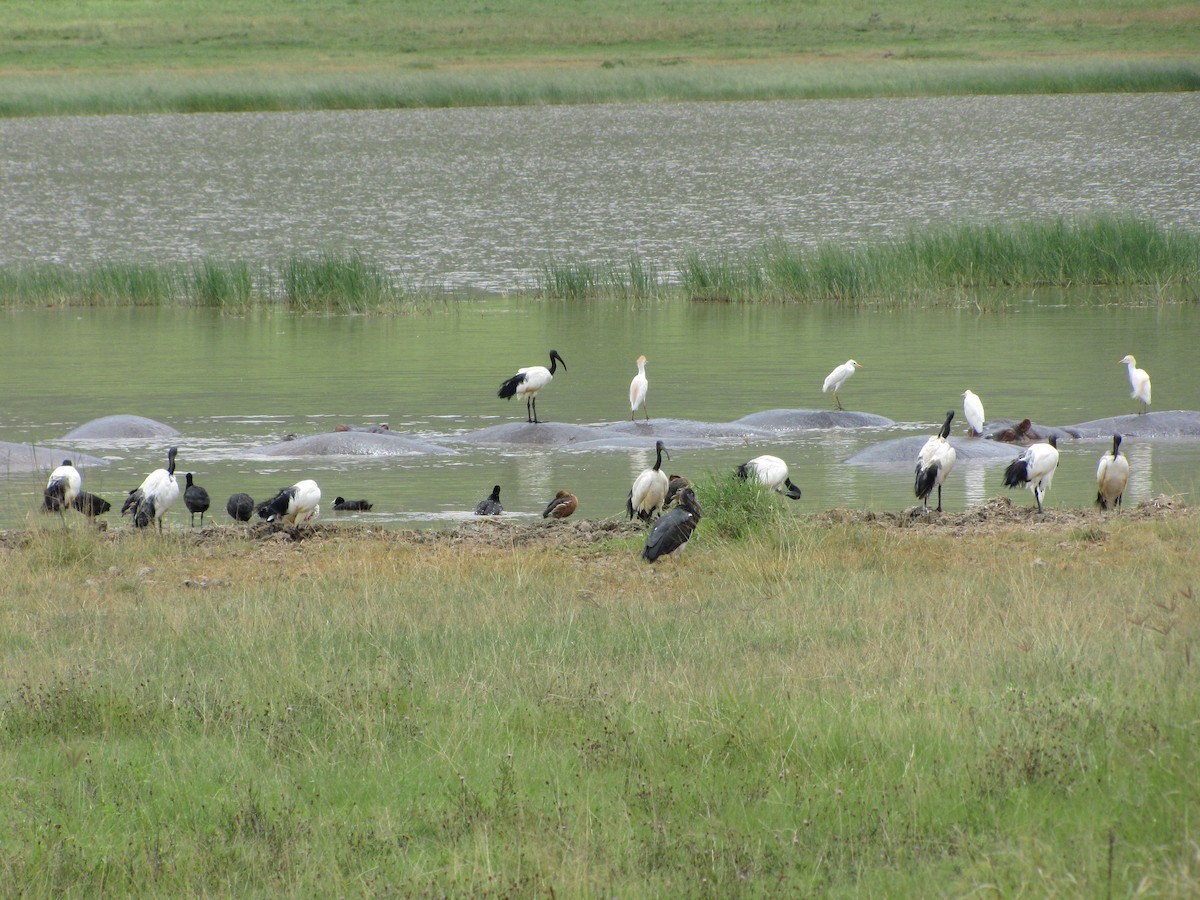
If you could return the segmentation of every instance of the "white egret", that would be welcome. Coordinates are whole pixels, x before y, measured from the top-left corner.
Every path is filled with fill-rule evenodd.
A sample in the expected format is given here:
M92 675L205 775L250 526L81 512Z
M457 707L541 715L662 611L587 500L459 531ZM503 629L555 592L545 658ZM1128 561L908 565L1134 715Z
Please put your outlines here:
M60 513L73 504L82 491L82 475L69 459L64 459L62 464L54 469L50 474L44 493L43 501L45 510Z
M565 519L572 515L576 510L578 502L576 496L565 490L559 490L546 507L542 514L543 518Z
M1098 491L1095 503L1103 510L1120 507L1128 479L1130 467L1128 457L1120 452L1120 446L1124 437L1118 433L1113 435L1113 445L1111 451L1107 451L1101 456L1096 473Z
M191 515L191 525L195 526L195 514L200 513L200 523L202 528L204 513L210 508L210 499L206 489L194 483L192 472L185 474L185 486L183 494L185 505Z
M636 362L638 373L631 381L629 395L631 410L631 421L639 406L643 408L647 423L649 419L646 399L648 388L648 380L645 373L645 368L647 361L646 356L640 355Z
M1128 376L1132 390L1131 398L1137 400L1141 403L1140 413L1146 413L1151 402L1151 382L1148 373L1143 369L1137 368L1135 356L1126 354L1118 363L1127 365Z
M843 384L854 374L857 368L862 366L851 358L845 363L837 367L825 378L822 388L823 393L832 390L836 409L843 410L838 393Z
M259 516L270 521L281 520L288 525L303 525L312 522L319 516L321 492L316 480L306 479L282 490L271 499L259 505L258 510Z
M982 435L985 419L984 407L979 396L969 389L962 393L964 416L968 424L968 436L977 437Z
M488 515L499 515L503 513L503 508L499 500L501 486L497 484L493 488L489 496L478 503L475 510L475 515L483 516Z
M510 399L515 396L526 399L527 409L527 422L538 423L536 408L536 397L539 391L549 384L556 370L557 363L561 363L566 371L565 361L553 348L549 352L550 367L540 366L525 367L518 369L516 374L502 383L498 393L499 398Z
M668 475L661 470L662 456L666 453L668 460L671 456L660 439L656 444L656 461L653 467L643 470L635 480L627 500L627 513L631 520L635 514L643 521L649 521L655 512L661 513L669 485Z
M648 534L642 556L646 560L652 563L661 557L677 551L687 543L697 526L702 514L701 509L690 486L679 491L678 505L660 517Z
M1011 488L1028 487L1034 494L1039 512L1043 512L1042 501L1046 491L1050 488L1053 476L1059 461L1056 436L1052 436L1045 442L1035 443L1026 448L1023 453L1007 466L1004 475L1004 486Z
M130 491L122 506L121 515L132 513L134 527L145 528L154 520L162 531L162 519L179 497L181 492L177 479L174 473L177 447L171 447L168 452L168 467L154 470L147 476L138 488Z
M801 489L790 480L788 465L781 459L771 455L761 455L739 466L737 470L738 477L745 479L753 475L757 481L770 489L783 493L790 499L797 500L802 496Z
M927 510L928 498L935 486L937 488L938 496L937 512L942 512L942 485L955 465L957 453L948 440L954 411L948 410L945 421L938 434L929 438L919 453L915 470L914 490L917 497L922 500Z

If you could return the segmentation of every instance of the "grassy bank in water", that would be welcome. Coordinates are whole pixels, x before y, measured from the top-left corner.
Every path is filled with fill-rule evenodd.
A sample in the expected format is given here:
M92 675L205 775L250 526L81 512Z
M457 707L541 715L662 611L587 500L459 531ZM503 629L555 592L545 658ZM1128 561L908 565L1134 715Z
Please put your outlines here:
M1047 0L1028 0L1017 10L990 15L960 3L899 0L884 7L860 0L765 4L734 0L711 0L699 6L604 0L568 6L550 0L484 5L464 0L396 2L369 0L311 7L286 0L207 2L203 0L81 0L73 4L7 3L0 33L0 115L373 108L622 101L762 99L1030 92L1195 90L1200 84L1200 28L1193 8L1176 0L1114 0L1100 9L1062 7Z
M849 894L966 895L974 892L1186 896L1200 891L1194 824L1200 811L1200 686L1193 669L1200 633L1200 519L1186 512L1086 517L1085 525L1022 513L1022 523L942 529L934 516L899 529L859 520L785 518L735 539L706 517L683 556L650 567L638 559L639 535L589 545L544 539L474 541L492 522L442 538L326 526L301 541L251 537L237 526L162 534L96 533L77 520L2 536L0 774L12 814L0 821L0 867L31 896L218 893L701 896ZM702 485L701 503L719 504Z
M673 272L633 256L621 264L547 263L538 274L528 293L549 299L681 299L730 302L794 302L827 301L901 304L978 305L981 292L1005 288L1151 287L1156 301L1196 301L1200 274L1200 235L1133 218L1097 217L1083 220L1020 224L964 226L911 233L903 239L849 248L832 244L803 249L776 242L741 256L719 253L688 252ZM357 313L409 311L449 296L441 289L408 287L389 272L356 253L294 257L272 267L259 267L246 261L204 260L190 267L113 263L77 270L64 266L0 267L0 306L197 306L239 313L255 307L280 307L302 312ZM1121 295L1077 294L1083 301L1122 302ZM990 296L988 303L1012 302L1012 297Z

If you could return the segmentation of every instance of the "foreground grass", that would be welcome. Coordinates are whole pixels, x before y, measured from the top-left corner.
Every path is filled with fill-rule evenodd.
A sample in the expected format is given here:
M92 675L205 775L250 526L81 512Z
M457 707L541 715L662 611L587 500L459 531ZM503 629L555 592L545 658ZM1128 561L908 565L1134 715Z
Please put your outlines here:
M1200 518L1183 513L1162 519L1099 518L1084 528L1039 523L968 534L784 519L737 543L719 536L706 518L685 555L651 568L637 559L637 538L596 546L457 544L335 528L301 544L176 533L98 535L81 526L34 529L0 548L7 577L0 586L0 779L11 814L0 819L0 872L27 895L412 893L566 895L1061 894L1190 896L1200 890L1195 824L1200 804L1200 689L1191 660L1200 637Z
M621 264L553 263L545 265L528 293L551 299L678 299L731 302L827 301L949 305L1012 302L1000 294L981 301L980 292L998 288L1151 287L1160 301L1195 300L1200 279L1200 234L1129 217L1101 216L1081 220L956 227L911 233L903 239L851 248L829 244L805 249L774 243L742 256L688 253L675 271L662 271L635 255ZM409 288L389 272L355 254L324 254L314 257L293 257L273 267L256 267L245 261L223 262L207 259L191 267L107 263L80 271L62 265L0 266L0 306L195 306L240 313L256 307L277 306L300 312L363 313L413 310L447 297L444 290ZM1120 302L1121 295L1081 293L1080 301Z
M505 3L357 0L348 3L224 0L81 0L70 5L7 1L0 31L0 116L76 113L360 108L682 99L763 99L956 93L1193 90L1200 86L1200 23L1194 7L1171 0L1118 0L1093 9L1029 0L1018 9L991 13L962 3L901 1L884 6L857 0L767 4L728 0L683 4L604 0L566 6L551 0Z

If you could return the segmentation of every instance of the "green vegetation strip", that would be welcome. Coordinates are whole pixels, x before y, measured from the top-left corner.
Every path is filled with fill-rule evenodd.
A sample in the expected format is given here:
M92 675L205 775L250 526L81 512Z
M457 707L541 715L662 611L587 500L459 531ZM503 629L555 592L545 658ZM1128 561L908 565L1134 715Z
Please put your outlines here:
M676 273L661 271L635 254L621 264L555 263L544 265L528 294L551 299L682 299L730 302L812 302L978 304L981 290L1037 287L1152 287L1154 300L1195 300L1200 282L1200 234L1133 218L1099 217L1071 222L966 226L911 233L903 239L851 248L828 244L805 250L776 242L744 255L687 253ZM326 253L311 257L295 256L271 267L206 259L188 268L109 263L80 271L62 265L0 266L0 306L194 306L234 312L274 307L302 312L361 313L415 310L451 296L443 289L413 287L357 254ZM1081 294L1083 298L1112 303L1113 295Z
M587 546L556 542L549 527L533 542L445 540L328 525L301 542L250 539L241 528L98 533L77 518L0 535L0 783L7 815L0 818L0 867L23 896L789 896L1200 895L1193 824L1200 819L1200 681L1194 676L1200 637L1200 519L1185 510L1029 515L954 530L929 521L885 529L877 522L758 515L763 498L733 497L734 485L699 486L706 515L684 556L649 567L638 558L640 535Z
M1200 21L1193 5L1172 0L1116 0L1089 7L1031 0L1009 10L942 0L901 0L885 5L865 0L809 0L803 3L755 3L739 0L690 3L605 0L567 4L551 0L481 4L470 0L303 2L292 0L78 0L69 4L7 0L0 24L0 116L121 112L272 110L716 99L758 99L972 93L1196 90L1200 85Z

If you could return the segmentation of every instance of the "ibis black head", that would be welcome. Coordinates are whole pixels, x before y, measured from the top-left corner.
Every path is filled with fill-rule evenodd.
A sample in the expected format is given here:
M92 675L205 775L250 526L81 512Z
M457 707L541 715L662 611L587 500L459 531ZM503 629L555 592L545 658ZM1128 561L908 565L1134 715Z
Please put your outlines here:
M1123 435L1116 433L1113 436L1113 443L1112 454L1114 458L1119 455L1119 448L1123 440Z
M1048 439L1048 443L1052 446L1056 448L1057 446L1057 435L1051 435Z
M954 410L947 410L945 421L940 433L942 438L948 438L951 427L951 423L955 415Z
M72 464L71 460L69 459L64 459L62 463L63 466L71 466Z
M555 349L550 349L549 355L551 362L551 370L553 371L556 361L562 364L565 371L567 368L565 362Z
M178 451L178 447L171 447L168 452L168 471L170 474L174 474L175 463L175 459Z

